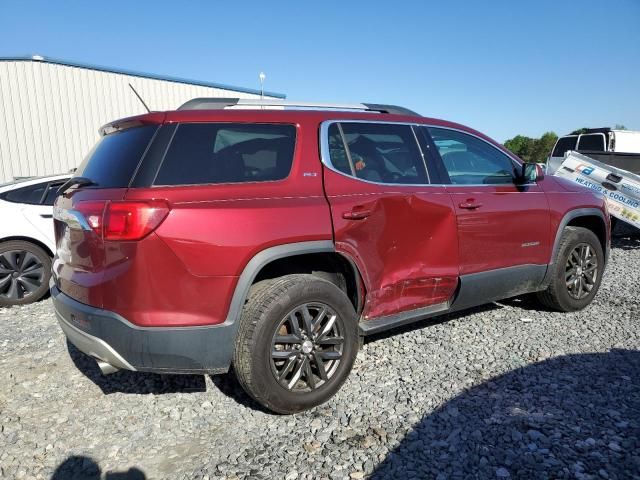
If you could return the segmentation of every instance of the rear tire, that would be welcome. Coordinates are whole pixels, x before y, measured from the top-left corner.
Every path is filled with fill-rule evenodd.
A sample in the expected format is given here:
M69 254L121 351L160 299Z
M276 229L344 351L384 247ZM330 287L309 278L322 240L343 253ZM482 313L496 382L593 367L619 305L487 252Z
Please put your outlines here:
M238 380L247 393L263 406L277 413L291 414L312 408L326 401L336 393L349 375L358 350L359 340L358 326L355 310L345 293L332 283L312 275L296 274L260 282L253 287L243 311L235 347L233 365Z
M51 275L51 258L41 247L28 241L14 240L0 243L0 306L9 306L26 304L38 301L47 294Z
M599 288L605 264L603 250L598 237L590 230L580 227L566 227L562 234L557 255L552 268L551 280L546 290L537 293L537 297L541 303L551 309L564 312L577 311L582 309L591 303Z

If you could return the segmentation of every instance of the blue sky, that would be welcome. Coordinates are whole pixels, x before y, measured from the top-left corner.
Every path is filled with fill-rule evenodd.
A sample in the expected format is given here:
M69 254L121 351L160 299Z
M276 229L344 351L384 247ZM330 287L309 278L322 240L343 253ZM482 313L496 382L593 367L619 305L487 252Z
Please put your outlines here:
M503 141L519 133L535 137L550 129L562 134L579 127L613 126L616 122L640 131L640 0L522 1L406 1L382 2L364 1L268 2L160 1L58 2L25 0L0 2L0 56L37 54L75 61L257 88L259 71L266 71L265 89L285 93L290 100L357 101L401 104L426 115L465 123Z

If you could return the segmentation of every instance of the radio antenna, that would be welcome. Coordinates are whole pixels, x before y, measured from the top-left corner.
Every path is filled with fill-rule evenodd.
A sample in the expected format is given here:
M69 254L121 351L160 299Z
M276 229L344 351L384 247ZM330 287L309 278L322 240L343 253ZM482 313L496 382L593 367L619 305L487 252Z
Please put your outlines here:
M129 86L136 96L144 106L148 113L151 113L151 111L147 105L142 98L131 84L129 82Z

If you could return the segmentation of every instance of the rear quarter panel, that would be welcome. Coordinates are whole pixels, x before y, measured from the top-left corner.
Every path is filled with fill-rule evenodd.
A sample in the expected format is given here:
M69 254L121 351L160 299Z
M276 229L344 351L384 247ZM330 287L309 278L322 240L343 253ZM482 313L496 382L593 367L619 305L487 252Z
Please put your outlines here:
M321 169L315 138L318 125L310 123L297 125L297 139L292 170L286 179L279 181L228 184L141 188L131 189L127 192L126 199L138 199L159 198L168 200L172 211L156 232L166 243L192 274L198 276L238 276L249 261L256 253L275 245L307 241L332 239L332 228L329 208L323 192Z
M148 249L143 258L139 247L136 256L142 258L119 275L120 292L128 290L135 293L105 298L105 307L113 306L114 311L127 313L140 324L187 325L219 324L225 321L231 299L240 274L251 259L259 252L275 245L316 240L332 240L332 228L329 208L323 192L321 169L315 140L317 123L299 124L292 168L289 177L280 181L213 185L137 188L128 190L126 199L166 199L172 207L169 215L151 237L143 241ZM124 252L115 252L123 258L132 256Z

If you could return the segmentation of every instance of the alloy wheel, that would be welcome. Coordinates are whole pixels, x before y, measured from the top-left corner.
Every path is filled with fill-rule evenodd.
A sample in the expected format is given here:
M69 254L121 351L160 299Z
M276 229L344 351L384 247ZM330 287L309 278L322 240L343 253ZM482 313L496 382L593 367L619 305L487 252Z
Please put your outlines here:
M579 243L571 252L568 258L565 268L565 278L567 290L570 296L575 299L580 300L588 296L596 284L598 277L598 262L595 250L588 243Z
M35 292L41 287L44 276L44 266L37 256L30 252L23 250L12 250L0 253L0 297L6 298L10 300L19 300L27 297Z
M272 339L271 350L271 369L278 382L286 389L294 391L311 391L317 389L331 379L337 370L342 358L344 342L343 331L343 322L332 308L325 304L319 303L306 303L294 309L279 324Z

